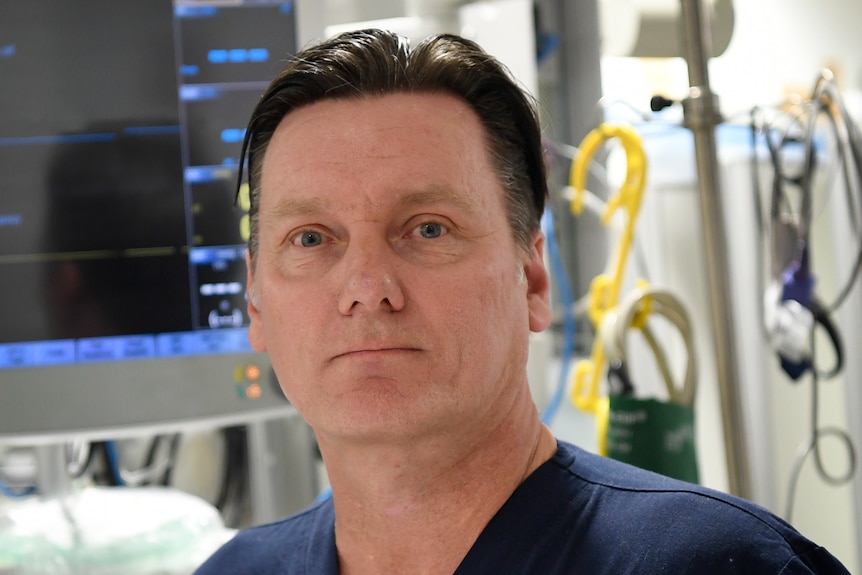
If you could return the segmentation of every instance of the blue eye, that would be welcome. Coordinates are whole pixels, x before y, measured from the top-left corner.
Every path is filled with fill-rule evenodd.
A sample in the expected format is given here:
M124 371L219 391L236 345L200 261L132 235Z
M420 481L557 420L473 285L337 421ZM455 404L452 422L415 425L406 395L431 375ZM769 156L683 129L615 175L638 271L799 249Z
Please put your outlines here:
M439 237L444 234L445 229L441 224L432 222L429 222L418 225L418 230L419 234L424 238L435 238Z
M307 231L301 233L298 239L299 244L303 247L314 247L322 244L323 240L322 234L318 232L311 231Z

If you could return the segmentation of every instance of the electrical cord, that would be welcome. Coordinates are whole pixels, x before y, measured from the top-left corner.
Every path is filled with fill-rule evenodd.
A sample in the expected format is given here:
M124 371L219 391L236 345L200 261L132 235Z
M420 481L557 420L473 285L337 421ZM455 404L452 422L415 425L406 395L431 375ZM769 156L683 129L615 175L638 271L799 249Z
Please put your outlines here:
M693 405L696 391L697 360L690 317L681 301L671 291L653 286L647 286L634 289L622 300L618 306L606 314L601 325L600 334L605 352L610 362L617 360L623 365L628 364L627 354L626 335L633 326L639 329L652 352L666 389L670 402L689 406ZM687 362L681 385L676 385L665 354L647 320L655 314L666 319L674 326L681 336L686 349Z
M139 469L129 469L119 468L119 473L124 485L134 486L151 485L155 483L167 485L164 481L173 465L172 454L166 455L155 461L155 455L162 440L163 436L157 436L151 440L144 466Z
M124 485L121 472L119 454L115 441L104 441L105 453L109 465L113 486L119 486Z
M67 470L72 479L79 479L89 470L94 458L94 451L89 443L85 441L73 441L66 444Z
M573 298L566 271L561 258L553 221L553 212L547 209L542 219L542 226L545 232L551 265L556 280L560 295L561 304L564 311L563 328L563 344L561 354L561 366L555 390L549 403L542 412L541 417L542 422L549 426L559 410L564 396L569 376L571 358L573 357L575 350L576 325L573 307Z
M845 156L845 151L848 146L853 160L857 182L862 182L862 147L858 130L848 111L831 71L825 69L816 80L812 101L813 110L810 116L808 134L806 145L809 151L807 158L813 159L813 150L814 146L813 137L816 119L821 114L825 114L832 124L842 166L845 172L845 189L848 193L848 204L854 229L858 234L858 228L855 205L849 192L852 188ZM842 138L833 109L838 108L838 115L845 130L847 139ZM811 179L813 175L811 170L807 170L806 177L804 184L810 198Z
M119 468L119 458L117 452L115 443L112 441L98 441L91 444L94 459L93 464L95 464L95 458L98 457L103 465L105 474L103 475L93 473L93 479L96 484L105 484L109 486L119 486L123 484L122 477Z
M245 426L233 426L221 430L225 448L222 470L222 479L219 492L214 505L221 513L226 527L240 527L247 507L248 487L248 455L247 432Z
M810 311L813 321L807 333L808 343L800 342L806 349L800 349L809 358L800 363L794 360L789 363L809 367L811 389L809 433L799 447L791 465L785 504L785 519L791 522L801 472L810 455L813 459L814 468L819 478L830 486L848 483L856 473L857 462L854 444L848 433L836 426L821 426L819 417L820 387L822 382L838 375L843 368L843 346L839 332L829 316L839 308L853 288L862 266L862 247L854 190L858 191L862 182L862 147L858 130L847 112L831 73L825 71L817 80L811 101L793 104L791 111L777 118L786 121L783 127L766 120L764 111L757 109L751 111L752 175L760 238L768 240L772 281L783 293L781 303L799 303ZM860 243L850 276L831 305L823 305L811 291L809 275L810 237L813 224L821 210L815 208L813 189L815 176L823 172L818 165L818 154L824 145L816 140L819 122L825 116L828 132L839 167L837 176L842 178L852 230ZM771 196L769 202L769 234L765 233L764 214L760 210L760 182L757 173L757 135L762 136L767 148L772 171ZM837 439L847 452L847 467L844 473L831 473L823 462L822 441L831 437ZM827 371L821 370L815 360L816 329L819 325L826 332L835 352L835 364ZM782 155L789 145L803 145L802 170L797 174L788 174ZM798 188L798 202L793 202L787 186ZM761 271L758 281L762 284L765 267L760 259ZM788 373L794 380L802 371L797 369ZM828 182L826 189L831 192L836 182ZM821 204L824 208L830 197L826 196ZM782 355L782 368L786 366Z
M814 103L798 103L793 106L794 112L784 116L788 121L782 130L765 121L764 115L757 107L751 111L752 174L756 215L761 242L766 235L769 243L771 281L769 291L763 288L763 273L758 275L759 293L771 294L770 303L761 305L762 327L766 335L782 356L782 365L795 380L805 368L805 359L810 353L804 340L796 341L790 338L790 331L785 335L781 326L786 324L787 329L797 325L798 321L780 320L779 314L789 313L785 299L797 299L803 308L807 308L829 335L835 347L837 357L834 372L840 370L843 355L840 334L829 316L836 306L822 306L805 282L811 282L808 261L810 257L810 231L815 218L812 186L817 168L815 138L816 119L821 115L826 115L844 177L844 187L848 194L848 204L852 207L852 177L839 124L826 101L824 86L831 85L819 81ZM769 210L769 234L764 233L765 226L759 200L760 187L757 158L757 135L762 135L769 154L773 174ZM788 175L782 161L782 152L791 144L803 144L803 168L799 174ZM862 263L862 245L850 280L842 290L837 302L843 301L858 273L856 267ZM799 189L799 207L794 211L786 186L790 184ZM758 262L761 270L765 268L758 249ZM846 130L853 132L851 123ZM834 186L828 184L827 192ZM829 195L823 203L824 210ZM852 122L848 117L843 122ZM791 356L799 357L790 361ZM798 336L805 337L801 331Z
M159 484L165 486L170 485L172 473L175 467L181 439L181 434L176 433L169 435L157 435L151 440L145 460L145 467L150 468L159 467L159 473L152 472L153 477L148 479L148 483L155 481ZM156 456L164 442L168 442L167 454L162 457L157 464L156 460Z
M791 468L786 499L784 517L788 522L792 522L794 502L802 468L808 456L813 454L815 469L819 477L829 485L838 486L848 483L856 473L857 461L854 443L846 431L835 426L819 427L819 389L821 378L817 369L811 369L810 432L808 438L801 444L793 461ZM846 473L839 475L828 472L823 462L820 445L822 439L829 436L835 436L846 449L848 464ZM814 347L814 339L812 334L812 350Z
M813 183L814 139L815 123L818 116L825 115L829 119L844 178L844 190L847 196L848 216L855 233L859 235L858 211L853 196L853 177L857 183L857 192L862 195L862 144L858 128L849 113L831 72L825 69L816 80L812 102L813 109L809 117L808 130L805 138L806 154L806 169L803 175L803 204L800 216L800 224L803 239L806 239L811 222L811 190ZM851 291L862 268L862 241L857 237L859 245L850 276L838 293L834 301L823 307L830 313L841 307ZM842 137L834 111L836 107L847 140ZM848 165L848 146L853 170Z

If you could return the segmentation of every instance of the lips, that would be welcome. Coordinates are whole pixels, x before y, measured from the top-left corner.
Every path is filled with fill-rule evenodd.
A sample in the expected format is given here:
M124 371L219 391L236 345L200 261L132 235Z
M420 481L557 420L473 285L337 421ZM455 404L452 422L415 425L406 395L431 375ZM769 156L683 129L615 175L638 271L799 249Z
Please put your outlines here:
M378 356L382 357L386 355L393 355L401 353L409 353L422 351L419 348L407 345L361 345L349 349L333 356L332 360L349 357L357 357L366 356L371 357Z

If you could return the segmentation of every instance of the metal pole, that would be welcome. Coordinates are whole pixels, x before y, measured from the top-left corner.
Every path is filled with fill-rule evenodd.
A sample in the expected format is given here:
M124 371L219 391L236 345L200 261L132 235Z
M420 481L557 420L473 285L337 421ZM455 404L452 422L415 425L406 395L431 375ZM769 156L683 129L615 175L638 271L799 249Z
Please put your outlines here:
M70 494L72 490L71 486L72 482L68 471L64 444L37 445L34 449L36 457L36 481L38 493L44 498L61 498Z
M729 492L751 500L752 492L744 419L739 382L739 370L733 338L734 328L732 300L729 279L724 220L719 182L715 128L721 120L716 96L709 89L708 60L712 54L712 45L708 11L703 0L681 0L684 55L687 61L690 87L689 96L682 102L686 127L693 133L704 240L711 315L728 475Z
M602 96L601 81L601 54L598 0L546 0L539 5L549 10L547 24L558 33L561 39L559 54L559 72L561 101L556 117L561 118L559 141L578 143L599 123L604 119L597 106ZM607 235L600 221L587 218L575 219L568 206L568 201L558 197L554 206L555 222L569 280L574 293L587 293L591 278L587 271L601 269L604 264L604 253L608 249L602 239ZM595 192L603 191L600 182L590 181L588 185ZM561 177L567 180L567 171Z

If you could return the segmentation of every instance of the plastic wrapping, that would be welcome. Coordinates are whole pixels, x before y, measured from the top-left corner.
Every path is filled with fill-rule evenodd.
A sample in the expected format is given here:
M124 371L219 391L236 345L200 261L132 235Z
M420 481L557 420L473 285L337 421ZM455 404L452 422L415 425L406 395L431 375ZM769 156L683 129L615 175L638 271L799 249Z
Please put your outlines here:
M138 575L177 575L190 573L235 532L225 528L217 510L209 503L195 496L166 487L126 488L89 487L62 498L17 501L0 508L0 575L105 575L109 574Z

